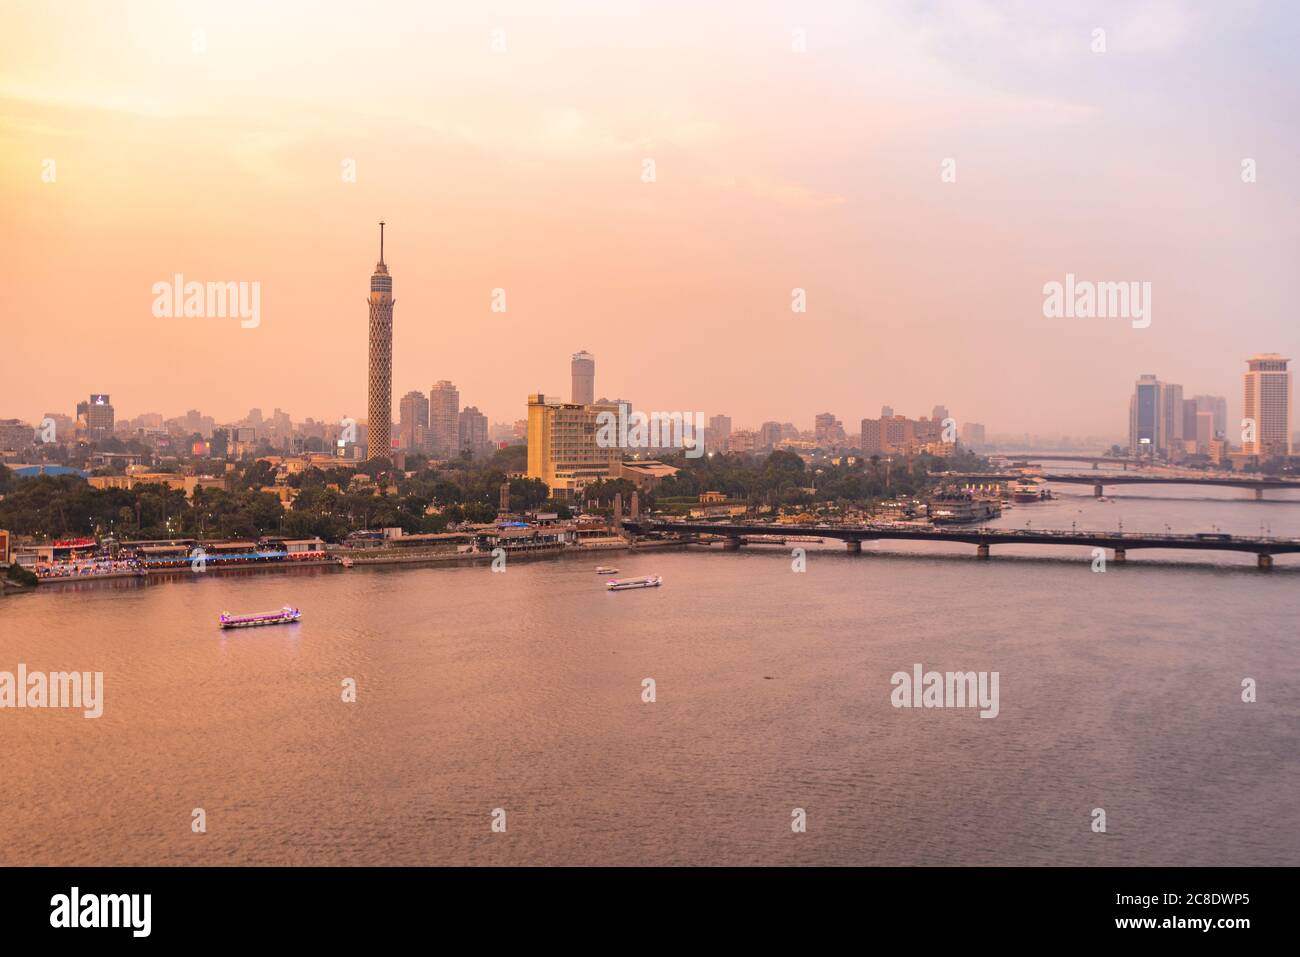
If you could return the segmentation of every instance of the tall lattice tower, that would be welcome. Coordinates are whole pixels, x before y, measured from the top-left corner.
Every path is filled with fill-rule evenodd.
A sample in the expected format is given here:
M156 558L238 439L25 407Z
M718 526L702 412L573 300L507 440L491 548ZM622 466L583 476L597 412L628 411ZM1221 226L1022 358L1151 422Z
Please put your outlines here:
M391 454L392 366L392 323L394 300L392 296L392 280L384 261L384 222L380 222L380 257L370 281L369 312L369 371L367 459L388 458Z

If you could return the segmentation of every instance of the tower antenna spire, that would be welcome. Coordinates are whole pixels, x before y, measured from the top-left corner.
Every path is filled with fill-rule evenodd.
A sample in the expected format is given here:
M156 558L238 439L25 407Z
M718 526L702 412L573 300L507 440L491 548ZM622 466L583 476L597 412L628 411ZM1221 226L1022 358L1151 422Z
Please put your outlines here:
M380 241L381 239L380 259L380 263L384 263L383 242L384 239L383 234L385 223L384 221L380 221L381 232Z

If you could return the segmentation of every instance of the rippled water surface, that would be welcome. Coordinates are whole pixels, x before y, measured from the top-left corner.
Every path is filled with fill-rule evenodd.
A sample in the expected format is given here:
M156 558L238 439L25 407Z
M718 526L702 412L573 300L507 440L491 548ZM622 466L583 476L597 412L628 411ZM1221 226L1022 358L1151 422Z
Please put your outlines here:
M102 670L106 681L104 717L52 710L0 710L5 769L0 787L0 864L369 863L1300 864L1300 677L1297 672L1300 559L1280 559L1273 573L1256 572L1251 556L1131 552L1129 565L1093 574L1087 549L995 548L992 562L976 562L969 547L881 544L854 558L830 543L809 546L807 573L792 573L789 548L664 552L513 563L503 575L483 567L316 570L198 575L179 581L58 586L0 600L0 670ZM1096 503L1087 488L1065 487L1058 501L1011 510L1000 522L1011 527L1208 530L1300 536L1300 504L1254 503L1243 492L1157 491ZM982 721L975 711L893 709L889 676L919 661L926 669L1000 672L1000 716ZM290 602L303 608L302 623L222 634L214 624L220 611L260 611ZM612 559L624 575L663 574L662 589L609 594L592 567ZM807 809L808 833L791 833L791 809ZM1258 703L1240 702L1242 678L1258 681ZM1092 808L1106 809L1108 833L1091 833ZM507 833L490 832L492 809L506 809ZM356 679L358 702L340 701L342 679ZM206 811L207 834L191 833L191 811ZM656 680L657 701L642 703L642 680Z

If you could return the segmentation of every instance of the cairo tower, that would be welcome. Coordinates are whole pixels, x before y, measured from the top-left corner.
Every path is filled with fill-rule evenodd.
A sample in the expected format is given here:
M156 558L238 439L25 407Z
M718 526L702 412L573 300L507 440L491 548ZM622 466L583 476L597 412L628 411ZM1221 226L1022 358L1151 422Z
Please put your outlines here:
M392 295L392 279L384 262L383 241L384 222L380 222L380 257L370 281L369 312L369 374L367 459L388 458L391 453L392 347L392 322L394 301Z

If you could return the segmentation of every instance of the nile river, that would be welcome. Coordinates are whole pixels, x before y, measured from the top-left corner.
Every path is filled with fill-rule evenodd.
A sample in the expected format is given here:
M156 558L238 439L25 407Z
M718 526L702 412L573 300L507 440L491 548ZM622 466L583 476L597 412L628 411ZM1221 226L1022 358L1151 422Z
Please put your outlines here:
M0 599L0 670L103 671L104 714L25 709L0 711L0 864L1300 864L1300 558L1280 558L1273 572L1256 571L1253 556L1130 552L1129 564L1095 574L1087 549L996 548L985 563L968 547L869 543L856 558L833 543L808 546L807 572L794 573L788 547L655 552L519 562L496 574L488 566L325 569L195 575L183 580L58 585ZM1115 502L1095 502L1088 487L1064 486L1057 501L1014 508L998 523L1013 527L1209 531L1300 536L1300 503L1256 503L1243 491L1118 489ZM890 676L919 662L925 669L1000 672L1000 714L988 721L969 709L894 709ZM268 610L290 602L304 611L301 624L222 633L218 613ZM622 575L663 574L663 588L608 594L593 567L613 563ZM1258 701L1242 703L1241 681L1257 681ZM807 833L792 832L792 809L806 810ZM1107 832L1092 832L1093 808L1105 809ZM193 809L205 810L207 833L192 832ZM343 680L356 681L356 703L341 701ZM656 701L642 701L642 679L654 678ZM491 831L495 808L505 809L506 832Z

